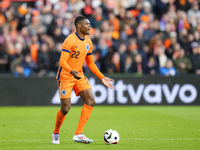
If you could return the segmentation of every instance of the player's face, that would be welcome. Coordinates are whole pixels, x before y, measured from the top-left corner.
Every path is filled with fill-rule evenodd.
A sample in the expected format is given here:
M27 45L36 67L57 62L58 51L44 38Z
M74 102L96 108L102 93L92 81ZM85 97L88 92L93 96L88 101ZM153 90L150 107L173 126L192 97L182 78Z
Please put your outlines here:
M88 19L84 19L81 24L81 32L86 35L89 35L90 33L90 27L91 29L90 21Z

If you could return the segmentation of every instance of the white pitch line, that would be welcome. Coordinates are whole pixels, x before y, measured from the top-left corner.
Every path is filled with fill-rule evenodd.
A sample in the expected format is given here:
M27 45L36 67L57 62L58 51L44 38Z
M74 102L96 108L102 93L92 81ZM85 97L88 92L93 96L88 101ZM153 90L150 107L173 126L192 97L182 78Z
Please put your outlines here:
M127 139L120 139L120 140L135 141L186 141L195 140L193 141L197 140L200 140L200 138L131 138ZM34 139L26 140L28 139L14 140L0 140L0 142L17 142L21 141L26 142L38 141L42 141L51 140L51 138L49 139ZM62 141L67 140L71 140L72 142L72 139L61 139ZM101 139L92 139L95 140L103 140L103 138Z

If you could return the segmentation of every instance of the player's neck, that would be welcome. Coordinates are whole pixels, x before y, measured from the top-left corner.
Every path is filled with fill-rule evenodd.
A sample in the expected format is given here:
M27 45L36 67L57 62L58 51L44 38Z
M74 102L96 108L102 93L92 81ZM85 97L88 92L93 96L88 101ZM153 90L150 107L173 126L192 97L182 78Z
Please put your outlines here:
M76 34L77 34L79 38L84 39L85 39L85 34L80 33L82 32L77 31Z

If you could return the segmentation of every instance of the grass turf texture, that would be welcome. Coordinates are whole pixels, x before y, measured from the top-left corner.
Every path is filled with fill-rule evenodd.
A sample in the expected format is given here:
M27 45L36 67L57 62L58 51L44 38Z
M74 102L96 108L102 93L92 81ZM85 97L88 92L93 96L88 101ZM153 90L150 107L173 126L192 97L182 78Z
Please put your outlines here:
M135 150L139 149L144 150L200 150L200 107L196 106L95 106L92 114L84 130L84 134L95 141L91 144L74 143L72 139L76 129L80 115L81 109L83 107L73 105L61 128L60 137L61 145L53 145L51 142L51 135L54 128L56 114L59 108L56 106L54 107L0 107L0 149L3 150L55 150L55 149L62 150L108 150ZM103 133L110 128L114 129L118 131L121 139L117 145L106 145L103 140Z

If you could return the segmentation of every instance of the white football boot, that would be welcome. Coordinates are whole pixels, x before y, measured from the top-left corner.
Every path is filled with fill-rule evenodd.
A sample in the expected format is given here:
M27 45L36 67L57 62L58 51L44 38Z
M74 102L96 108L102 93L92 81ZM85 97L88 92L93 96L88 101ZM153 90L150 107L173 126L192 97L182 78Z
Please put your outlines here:
M53 132L52 137L52 143L55 144L60 144L59 138L59 134L54 134Z
M82 134L76 135L73 136L73 140L74 142L87 143L91 143L94 141L92 139L88 139L85 135L81 133Z

